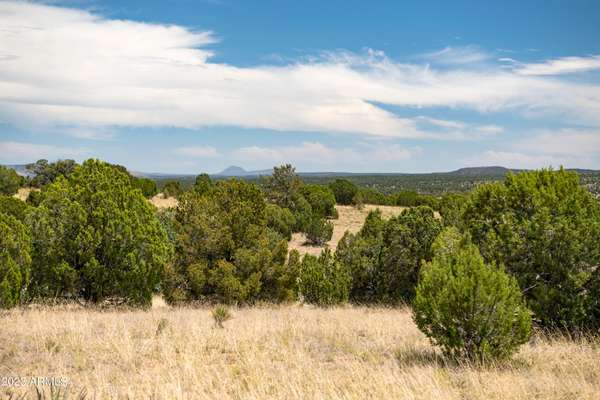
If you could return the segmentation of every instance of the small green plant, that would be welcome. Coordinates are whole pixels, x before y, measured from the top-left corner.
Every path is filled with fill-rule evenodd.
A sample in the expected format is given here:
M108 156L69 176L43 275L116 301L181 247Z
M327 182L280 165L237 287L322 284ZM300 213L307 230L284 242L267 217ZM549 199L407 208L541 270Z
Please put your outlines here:
M161 318L158 323L156 332L156 336L157 336L161 335L164 330L168 328L169 322L166 318Z
M331 239L333 231L333 224L325 219L323 218L318 218L314 217L308 225L305 233L308 240L311 244L318 245L322 245Z
M424 264L413 304L413 317L418 327L452 359L465 359L481 362L492 359L508 358L522 344L528 341L531 330L531 315L525 305L516 280L494 265L486 265L476 246L471 243L468 237L462 236L456 228L446 228L433 244L434 256L432 262Z
M216 328L224 328L223 323L232 318L232 315L228 307L224 305L218 305L212 310L212 314L215 324Z

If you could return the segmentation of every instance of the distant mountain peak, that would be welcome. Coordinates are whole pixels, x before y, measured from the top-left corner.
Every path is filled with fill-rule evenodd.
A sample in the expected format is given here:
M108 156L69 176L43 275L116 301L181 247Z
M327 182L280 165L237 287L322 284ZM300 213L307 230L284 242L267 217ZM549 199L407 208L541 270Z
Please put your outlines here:
M226 168L222 171L217 174L217 175L228 176L242 176L248 173L248 171L247 171L241 167L232 165Z

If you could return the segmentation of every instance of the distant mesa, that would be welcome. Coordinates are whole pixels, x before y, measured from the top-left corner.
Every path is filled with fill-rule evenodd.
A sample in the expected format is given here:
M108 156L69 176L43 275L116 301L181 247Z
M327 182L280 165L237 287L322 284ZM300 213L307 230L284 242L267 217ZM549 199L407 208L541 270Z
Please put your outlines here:
M249 176L272 175L272 169L248 171L241 167L237 166L230 166L220 172L213 175L220 176L227 176L236 177Z
M483 167L466 167L447 173L452 175L468 177L483 176L504 176L508 174L511 170L501 166L487 166ZM517 170L512 170L514 172Z

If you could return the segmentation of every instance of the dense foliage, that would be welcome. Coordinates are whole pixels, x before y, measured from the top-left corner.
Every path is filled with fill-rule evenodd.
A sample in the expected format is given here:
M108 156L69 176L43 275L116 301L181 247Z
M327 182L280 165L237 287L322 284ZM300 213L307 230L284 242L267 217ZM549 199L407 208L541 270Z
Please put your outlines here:
M303 185L300 190L301 195L307 200L310 205L313 215L319 218L332 218L337 217L336 208L335 210L336 199L332 191L327 186L313 185Z
M446 355L456 358L465 358L483 361L488 359L508 357L528 340L531 330L531 317L525 305L517 282L500 268L485 263L476 246L470 243L469 238L461 235L455 228L447 228L435 241L433 247L434 256L432 261L423 266L413 305L413 316L417 325L433 342L441 347Z
M405 210L398 216L388 221L383 221L379 213L375 212L368 216L362 230L356 235L347 233L339 243L336 255L337 259L351 272L352 280L350 300L358 302L380 302L393 304L412 301L422 260L431 260L431 245L441 229L441 222L436 218L432 209L425 206L421 206Z
M24 223L26 218L27 212L31 208L28 204L18 199L13 197L5 196L0 195L0 212L14 217L19 221Z
M338 204L347 205L353 204L354 197L358 192L358 188L355 184L350 181L346 179L335 179L333 182L329 183L329 187L332 191Z
M348 301L350 281L350 277L345 266L337 261L329 249L325 249L318 258L309 254L304 256L300 269L299 287L305 302L323 306L333 305Z
M164 284L164 292L167 299L172 302L191 299L216 301L225 303L248 302L259 300L287 300L295 296L292 289L295 284L294 274L297 267L286 262L287 242L280 234L267 226L267 205L260 189L255 185L234 179L219 182L214 188L203 194L191 191L182 196L174 217L175 240L177 251L174 266L167 271Z
M23 183L23 178L17 174L14 169L5 167L0 165L0 195L12 195L16 193Z
M516 277L530 307L538 321L545 326L562 327L574 329L590 324L589 316L595 313L590 288L598 278L600 261L600 204L579 184L578 175L562 170L557 171L543 170L509 175L504 182L482 186L473 193L465 211L464 223L487 261L504 265L507 271Z
M158 193L157 186L155 181L149 178L130 176L131 183L133 187L140 189L144 197L148 198L152 197Z
M27 169L33 176L30 181L31 186L39 188L53 182L60 176L68 178L73 174L77 167L77 163L73 160L68 159L64 160L59 160L50 164L46 159L42 159L26 166Z
M117 297L136 304L149 304L152 294L159 282L164 267L171 255L171 249L165 232L156 217L152 207L136 188L132 187L128 176L113 166L96 160L88 160L67 179L60 176L52 183L43 188L41 204L32 210L28 218L33 238L33 259L35 267L32 272L31 292L33 296L59 296L78 297L97 302L109 297Z
M179 196L182 192L181 184L177 181L170 180L172 181L166 181L162 189L162 192L165 197L175 197Z
M291 240L294 229L296 225L296 219L292 212L287 208L282 208L275 204L267 204L265 210L267 226L279 233L288 240Z
M0 308L9 308L15 306L20 302L26 288L29 278L31 263L30 251L31 245L30 238L26 227L22 223L12 216L0 212Z
M310 221L305 229L306 237L309 243L319 246L324 244L330 240L332 236L333 232L333 225L331 222L324 219L323 218L313 217Z

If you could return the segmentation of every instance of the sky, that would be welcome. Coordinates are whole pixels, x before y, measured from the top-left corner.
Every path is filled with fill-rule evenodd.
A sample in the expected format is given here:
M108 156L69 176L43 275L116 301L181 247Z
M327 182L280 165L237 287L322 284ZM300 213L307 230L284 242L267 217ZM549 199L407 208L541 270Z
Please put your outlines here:
M130 170L169 173L214 173L234 164L253 171L291 162L300 171L397 172L447 171L468 166L498 165L513 168L567 167L600 169L600 2L594 0L494 1L261 1L217 0L122 1L87 0L24 2L0 0L0 164L20 164L43 158L50 160L98 158L127 166Z

